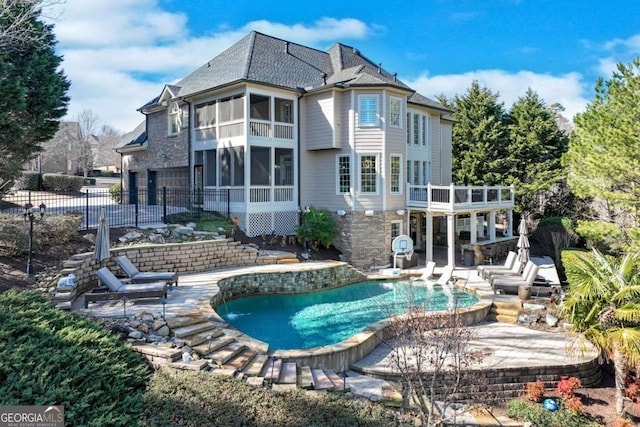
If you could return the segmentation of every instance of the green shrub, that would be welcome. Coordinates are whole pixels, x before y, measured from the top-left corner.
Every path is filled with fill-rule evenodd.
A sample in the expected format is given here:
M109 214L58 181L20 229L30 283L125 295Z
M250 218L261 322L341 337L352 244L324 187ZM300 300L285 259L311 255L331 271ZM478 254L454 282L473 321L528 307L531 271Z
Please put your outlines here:
M41 175L37 172L32 172L26 171L21 174L20 178L16 180L14 184L14 188L18 190L22 190L37 191L39 190Z
M595 248L604 253L618 252L625 237L623 231L615 224L602 221L578 221L578 225L576 231L585 241L585 245L591 249Z
M49 191L80 191L83 185L84 181L83 177L72 176L60 174L44 174L43 179L45 188Z
M303 213L302 224L296 228L299 241L310 243L311 247L316 250L320 247L320 245L327 247L331 244L333 240L337 235L338 231L333 218L327 210L316 209L311 206L307 212Z
M116 183L109 187L109 192L110 196L114 202L118 204L122 203L122 186L120 183Z
M519 400L514 400L507 403L508 410L506 416L518 420L529 422L537 427L554 427L558 426L567 427L595 427L600 425L592 421L582 414L577 414L561 406L557 411L553 412L547 411L541 403L530 403Z
M44 247L52 246L71 241L77 237L82 217L78 215L58 215L54 216L46 216L42 219L34 219L33 248L34 253L38 253ZM10 256L16 256L28 253L29 231L29 225L22 215L0 214L0 245Z
M154 375L144 400L143 426L173 425L216 426L370 426L397 425L382 405L355 399L345 399L336 395L311 396L300 390L277 392L272 390L254 387L240 381L219 376L213 376L208 373L188 372L175 375L160 370Z
M151 372L141 356L128 348L114 335L105 330L103 326L84 318L56 309L53 304L34 291L18 292L11 291L0 295L0 397L2 405L65 405L65 424L76 426L129 426L138 425L142 407L142 400Z
M540 220L537 227L542 227L552 225L558 225L570 230L573 230L573 224L570 218L564 217L548 217Z

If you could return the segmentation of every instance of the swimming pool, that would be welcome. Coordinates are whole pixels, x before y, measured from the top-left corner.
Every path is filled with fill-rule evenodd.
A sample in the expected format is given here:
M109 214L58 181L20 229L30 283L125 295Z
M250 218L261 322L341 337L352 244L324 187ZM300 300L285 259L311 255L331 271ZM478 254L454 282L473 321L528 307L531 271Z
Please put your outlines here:
M291 295L264 295L245 297L217 306L216 311L227 322L239 331L269 344L270 350L307 349L334 344L349 338L362 330L367 326L382 319L404 313L411 302L432 311L446 309L450 303L450 298L437 286L433 291L424 286L412 286L406 281L366 281L350 285L317 292ZM466 292L453 290L453 298L459 308L470 306L478 302L478 297Z

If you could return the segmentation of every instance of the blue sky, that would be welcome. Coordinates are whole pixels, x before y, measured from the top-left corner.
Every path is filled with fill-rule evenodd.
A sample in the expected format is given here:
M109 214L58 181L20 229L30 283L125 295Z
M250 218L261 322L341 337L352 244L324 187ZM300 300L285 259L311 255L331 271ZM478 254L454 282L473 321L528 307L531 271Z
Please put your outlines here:
M83 109L93 110L102 123L123 131L130 131L144 118L136 109L161 92L164 85L179 80L253 30L323 50L339 42L358 48L364 54L425 96L464 94L474 79L500 95L507 108L531 86L549 105L557 102L563 105L568 118L583 110L593 95L593 87L598 76L609 78L619 62L628 63L640 55L640 3L635 0L608 2L585 0L487 0L347 1L151 0L68 0L50 8L44 13L55 26L58 53L64 56L63 67L72 84L70 91L71 101L67 120L74 120Z

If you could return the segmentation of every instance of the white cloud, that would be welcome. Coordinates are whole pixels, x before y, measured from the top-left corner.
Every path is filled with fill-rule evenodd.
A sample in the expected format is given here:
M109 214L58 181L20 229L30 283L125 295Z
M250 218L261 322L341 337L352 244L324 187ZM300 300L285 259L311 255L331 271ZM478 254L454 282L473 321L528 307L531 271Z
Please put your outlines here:
M538 74L528 71L520 71L516 73L511 73L501 70L480 70L459 74L429 76L427 72L413 80L404 80L407 84L423 95L434 98L442 94L449 98L458 95L464 95L474 80L487 87L493 92L499 92L501 100L507 110L520 97L524 96L526 91L529 87L545 100L546 104L560 103L565 109L564 115L571 120L576 113L583 112L588 101L584 96L584 88L581 80L582 76L578 73L570 73L558 76L547 74Z
M64 58L62 66L72 84L69 93L71 99L67 119L73 121L82 110L89 109L99 116L102 122L124 131L132 130L144 117L135 110L160 93L165 83L175 82L224 50L253 30L312 46L324 42L348 38L362 39L376 29L357 19L324 17L310 24L298 24L288 25L261 20L250 22L237 29L226 28L198 37L192 36L187 17L184 13L170 13L162 9L157 0L68 0L45 13L53 24L58 43L58 51Z

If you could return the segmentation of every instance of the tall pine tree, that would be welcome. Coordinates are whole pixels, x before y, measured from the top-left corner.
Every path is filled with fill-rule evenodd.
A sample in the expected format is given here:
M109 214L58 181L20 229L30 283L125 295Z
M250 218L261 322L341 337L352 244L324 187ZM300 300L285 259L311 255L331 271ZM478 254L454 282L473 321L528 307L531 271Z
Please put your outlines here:
M533 90L529 88L524 96L519 98L513 105L505 118L508 134L507 148L505 151L502 175L505 184L514 184L516 193L516 203L518 211L532 213L540 210L539 197L545 192L563 176L561 157L568 147L568 138L564 132L559 129L554 111Z
M500 184L502 179L501 160L505 154L506 129L503 121L504 111L503 104L498 102L499 94L495 94L485 87L480 87L478 81L474 81L464 96L456 95L452 101L440 100L454 110L453 115L457 122L453 129L453 177L456 184L476 185L489 184Z
M563 158L563 162L568 172L568 181L574 191L578 196L586 198L594 197L605 201L610 208L610 214L622 213L631 226L640 227L640 57L628 65L619 64L612 78L606 82L602 79L598 80L595 87L595 97L587 106L586 110L575 118L575 131L569 145L569 150ZM615 218L602 218L610 221Z
M37 11L23 24L30 26L30 30L42 36L25 40L19 44L12 44L0 39L0 189L5 182L15 178L19 173L23 164L41 150L40 144L52 138L59 126L59 121L66 113L69 99L66 95L69 85L65 75L59 68L62 58L55 54L55 39L52 26L42 23ZM18 2L10 6L29 8L28 2ZM10 24L0 19L0 27Z

